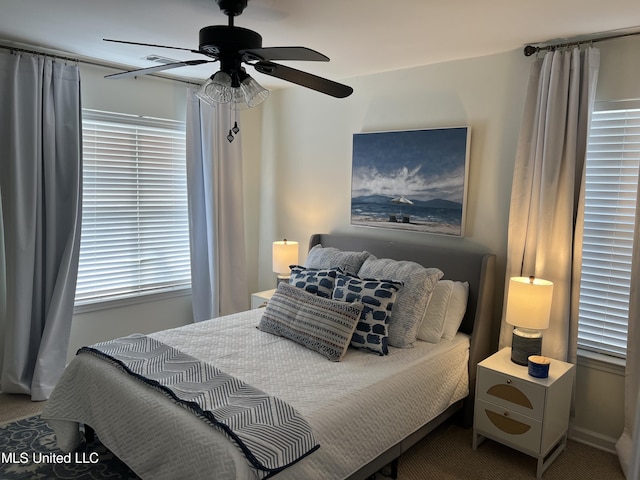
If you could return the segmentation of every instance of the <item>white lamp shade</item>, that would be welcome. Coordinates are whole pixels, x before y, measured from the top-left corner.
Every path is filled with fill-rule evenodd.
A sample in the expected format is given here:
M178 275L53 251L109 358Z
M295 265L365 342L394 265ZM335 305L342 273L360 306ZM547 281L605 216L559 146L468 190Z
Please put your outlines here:
M549 281L532 277L512 277L509 282L508 298L506 312L506 322L517 327L536 330L544 329L548 328L550 316L553 288L553 283Z
M298 264L298 242L292 241L285 240L273 242L272 253L272 268L273 272L284 275L289 274L291 265Z

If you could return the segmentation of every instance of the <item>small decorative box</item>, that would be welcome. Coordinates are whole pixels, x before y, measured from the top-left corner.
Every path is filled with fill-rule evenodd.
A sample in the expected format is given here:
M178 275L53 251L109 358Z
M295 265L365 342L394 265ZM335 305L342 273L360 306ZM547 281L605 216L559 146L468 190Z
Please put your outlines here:
M532 355L528 357L528 373L532 376L538 378L547 378L549 374L550 359L543 356L536 355Z

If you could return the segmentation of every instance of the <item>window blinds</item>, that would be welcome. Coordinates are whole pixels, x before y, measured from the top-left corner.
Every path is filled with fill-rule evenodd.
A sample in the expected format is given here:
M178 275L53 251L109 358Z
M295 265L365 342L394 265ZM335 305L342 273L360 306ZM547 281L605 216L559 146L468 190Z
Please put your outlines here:
M83 210L79 270L75 302L80 305L190 287L190 260L186 184L185 133L184 124L180 122L112 113L83 110Z
M578 347L623 358L626 354L626 345L635 211L640 159L640 108L635 109L595 111L592 117L586 165L585 215L579 313Z

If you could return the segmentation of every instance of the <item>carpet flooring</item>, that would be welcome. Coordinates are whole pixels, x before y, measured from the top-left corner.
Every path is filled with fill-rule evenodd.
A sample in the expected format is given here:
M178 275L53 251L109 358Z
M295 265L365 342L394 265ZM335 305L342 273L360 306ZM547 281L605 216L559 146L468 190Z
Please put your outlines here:
M537 460L491 440L485 440L475 452L472 448L472 430L462 428L454 424L444 424L418 443L400 458L399 467L399 480L501 480L530 479L535 480ZM543 474L542 480L625 480L616 456L612 454L569 439L566 449L549 467Z
M39 414L45 406L46 402L33 402L28 395L20 395L1 393L0 391L0 425L15 420Z

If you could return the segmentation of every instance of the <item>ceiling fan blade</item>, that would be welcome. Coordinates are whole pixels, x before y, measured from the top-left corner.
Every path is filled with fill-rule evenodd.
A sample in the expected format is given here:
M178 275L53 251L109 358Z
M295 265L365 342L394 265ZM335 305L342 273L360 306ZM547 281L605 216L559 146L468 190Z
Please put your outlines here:
M328 57L314 50L304 47L292 46L290 47L269 47L242 50L239 52L244 55L249 60L268 61L275 60L329 61Z
M216 60L191 60L187 61L164 64L146 68L138 69L108 75L103 78L116 79L149 74L170 69L186 66L191 66L214 62Z
M154 44L143 43L127 41L111 39L103 39L103 41L118 43L134 45L162 48L178 50L187 51L194 53L207 55L207 53L203 51L190 49L186 48L169 46Z
M354 91L351 87L305 72L285 66L269 62L260 61L253 65L258 72L288 81L320 92L338 98L344 98L350 95Z

